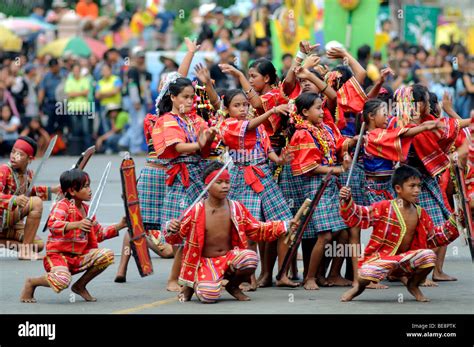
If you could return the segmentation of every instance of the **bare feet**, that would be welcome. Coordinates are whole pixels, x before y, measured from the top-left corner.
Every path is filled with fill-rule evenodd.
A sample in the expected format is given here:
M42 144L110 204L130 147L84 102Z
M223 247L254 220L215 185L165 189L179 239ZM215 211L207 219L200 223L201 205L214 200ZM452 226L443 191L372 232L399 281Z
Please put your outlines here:
M179 301L183 302L188 301L190 301L194 292L194 289L187 286L183 286L179 295L178 294Z
M284 287L295 288L299 286L299 283L296 283L290 280L288 277L284 276L279 280L276 281L276 286L279 287Z
M272 277L268 275L262 275L257 282L257 286L260 288L268 287L272 287L273 283L272 282Z
M347 291L342 295L341 300L343 302L348 302L352 300L363 292L365 288L362 287L357 283L355 286Z
M348 286L352 286L352 281L346 279L340 276L336 276L338 277L328 277L328 279L327 280L330 285L334 286L343 287Z
M412 282L415 282L411 279L409 279L407 285L407 290L414 296L417 301L422 302L428 302L431 300L427 298L426 298L421 291L418 286L417 286Z
M310 279L306 279L304 283L304 289L307 290L319 290L319 286L317 284L315 279L313 278L308 278Z
M22 292L20 297L20 301L24 303L35 303L37 302L35 298L34 297L35 286L33 286L33 285L30 278L28 278L25 282L25 284Z
M181 291L181 287L176 280L169 280L167 284L166 290L172 292L179 292Z
M318 276L316 279L316 283L321 287L332 287L333 285L332 283L328 282L328 280L322 276Z
M380 283L372 282L365 288L370 289L387 289L390 287L388 286Z
M408 277L404 276L403 276L399 278L400 282L402 282L406 287L408 282Z
M119 283L125 283L126 281L126 277L127 276L117 275L114 281L114 282Z
M442 272L440 273L433 273L432 279L436 282L449 281L457 281L457 278L451 276L446 274L447 273Z
M83 298L88 302L96 302L97 300L96 298L92 297L86 288L80 286L75 283L71 288L71 290L75 293L79 295Z
M237 287L229 285L225 288L227 292L239 301L249 301L251 300L250 297L246 296L238 286Z
M420 284L420 286L425 287L438 287L439 285L435 282L431 280L430 280L427 278L424 282ZM407 285L408 287L408 284Z

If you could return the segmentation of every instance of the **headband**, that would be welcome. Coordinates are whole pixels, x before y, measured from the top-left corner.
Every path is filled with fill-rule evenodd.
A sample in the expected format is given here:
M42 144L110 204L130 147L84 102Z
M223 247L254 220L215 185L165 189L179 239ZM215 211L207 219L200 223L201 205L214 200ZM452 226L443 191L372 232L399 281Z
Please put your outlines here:
M208 185L216 176L219 173L220 169L219 169L212 171L205 179L205 184ZM221 179L226 180L230 180L230 176L228 171L226 170L224 170L219 177Z
M34 157L34 147L26 141L22 139L18 139L15 143L13 147L14 149L18 149L24 152L30 157Z

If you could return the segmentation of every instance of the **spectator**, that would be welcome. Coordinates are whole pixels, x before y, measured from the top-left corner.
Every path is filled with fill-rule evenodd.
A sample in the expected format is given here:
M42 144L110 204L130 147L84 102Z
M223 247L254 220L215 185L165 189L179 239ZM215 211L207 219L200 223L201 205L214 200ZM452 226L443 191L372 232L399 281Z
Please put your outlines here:
M291 67L293 61L293 57L292 54L288 53L285 53L282 57L282 67L280 75L281 76L281 80L284 80L287 74Z
M127 124L128 124L129 120L128 114L122 110L121 106L117 104L109 104L106 109L106 116L109 121L111 125L111 129L97 139L96 143L96 147L97 151L101 152L105 152L106 154L119 153L119 142L122 137Z
M169 56L162 54L159 59L164 66L164 67L159 74L158 80L161 81L165 76L171 72L174 72L178 70L179 66L175 60L170 56Z
M124 61L120 55L119 51L115 48L111 48L104 53L104 60L98 63L95 67L93 74L95 80L98 80L102 78L101 72L104 65L109 65L111 69L111 73L116 76L120 76L122 68L124 64Z
M269 39L265 38L260 38L256 40L256 44L255 49L251 56L251 60L256 60L262 58L270 60L272 59L270 49L270 43Z
M92 114L92 108L89 101L89 96L91 89L90 79L81 75L81 68L79 63L74 63L72 70L66 81L64 91L67 98L67 110L72 126L72 135L86 139L91 132L90 125L89 125Z
M121 94L122 82L118 76L112 74L112 69L108 64L103 65L101 73L102 77L98 82L96 88L95 97L99 100L100 104L102 110L106 110L107 106L112 104L117 105L115 104L122 105L122 96ZM106 119L104 112L101 112L101 126L104 133L110 130L110 126Z
M53 58L48 62L49 70L43 78L39 86L38 101L42 108L43 113L47 115L48 121L46 128L49 134L60 132L58 133L63 133L66 126L68 126L68 118L64 116L63 112L57 112L56 103L63 100L56 100L57 95L56 92L60 87L62 80L60 72L60 66L58 60Z
M221 64L229 64L235 66L233 60L233 55L231 54L230 47L224 44L223 45L217 46L216 50L219 55L219 59L218 63L213 65L210 69L210 73L211 77L214 81L215 85L215 89L223 89L227 90L237 88L237 83L235 78L228 74L224 74L221 70L218 65Z
M99 9L97 5L98 4L95 4L93 0L79 0L79 1L76 6L76 12L79 16L84 18L87 17L94 19L98 18L99 14Z
M136 47L132 52L132 65L127 74L127 79L126 88L128 96L124 98L124 108L129 110L130 120L130 126L120 142L120 146L127 147L132 154L137 154L143 151L142 146L144 142L143 123L147 110L153 106L151 97L150 86L152 75L146 71L145 58L145 53L140 47Z
M19 118L12 115L12 110L8 104L2 104L1 109L0 131L1 143L0 148L1 156L9 155L13 146L15 142L19 136L18 130L21 124Z
M474 108L474 56L469 56L466 71L463 76L463 80L466 91L467 101L468 99L467 104L468 104L467 108L469 111L468 113L461 115L464 118L469 118L471 110L473 110Z
M370 63L371 53L371 49L369 45L364 45L359 47L357 51L357 59L362 67L367 71L367 73L362 86L365 89L373 84L380 79L380 72L374 64Z
M18 118L18 120L20 120L20 116L18 111L16 107L15 101L12 95L8 90L4 79L0 79L0 103L7 103L10 107L14 116Z
M37 92L38 85L37 80L37 67L33 64L29 63L24 67L25 75L25 80L27 87L27 92L25 100L25 120L26 124L25 125L30 123L31 119L39 116L39 108Z
M50 137L46 130L43 127L39 118L40 117L33 117L29 123L21 133L20 136L27 136L35 140L38 146L37 153L36 157L42 157L47 149L50 139Z
M10 69L13 80L12 78L13 83L10 87L10 91L13 98L20 117L21 122L25 125L26 123L24 119L25 115L25 100L28 93L28 87L24 76L19 73L20 68L20 64L19 64L14 61L10 64Z
M392 89L395 90L399 88L399 87L403 87L407 86L411 83L413 79L412 77L411 66L408 60L406 59L402 59L400 63L398 74L397 73L396 78L394 81L392 85Z

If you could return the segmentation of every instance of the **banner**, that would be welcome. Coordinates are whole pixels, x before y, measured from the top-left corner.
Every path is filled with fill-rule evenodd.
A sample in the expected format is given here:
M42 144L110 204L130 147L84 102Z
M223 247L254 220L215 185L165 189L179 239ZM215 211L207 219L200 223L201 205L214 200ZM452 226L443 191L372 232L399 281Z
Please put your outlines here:
M404 40L409 43L421 45L426 49L429 50L433 48L435 43L438 18L440 12L440 8L423 6L406 5L403 7L404 21Z

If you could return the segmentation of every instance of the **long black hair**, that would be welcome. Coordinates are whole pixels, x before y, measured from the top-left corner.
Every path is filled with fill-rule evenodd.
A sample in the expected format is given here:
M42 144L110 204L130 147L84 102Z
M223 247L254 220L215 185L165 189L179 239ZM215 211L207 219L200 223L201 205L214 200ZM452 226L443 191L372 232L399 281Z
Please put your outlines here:
M249 66L249 69L252 68L256 69L261 76L268 76L269 78L269 84L272 85L278 82L278 79L276 70L273 64L270 60L264 58L260 58L256 60Z
M171 111L173 106L171 98L171 95L176 96L180 94L186 87L190 86L194 88L192 82L188 78L178 77L176 81L169 84L168 90L158 104L159 115L162 115L166 113Z

